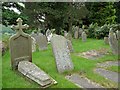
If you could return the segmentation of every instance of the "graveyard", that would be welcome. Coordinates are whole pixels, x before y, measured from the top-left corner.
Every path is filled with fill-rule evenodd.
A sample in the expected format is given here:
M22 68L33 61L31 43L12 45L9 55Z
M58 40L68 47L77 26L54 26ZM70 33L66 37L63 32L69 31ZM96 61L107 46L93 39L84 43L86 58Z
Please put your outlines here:
M2 30L0 33L2 36L0 39L0 51L1 49L0 68L0 87L4 89L5 88L34 88L66 88L95 89L107 89L105 88L119 89L119 85L120 83L119 79L120 67L119 62L120 64L120 26L119 21L114 24L106 24L100 25L101 23L92 21L92 24L87 25L87 24L79 22L73 19L72 26L69 26L70 21L63 23L66 26L62 26L59 22L55 22L60 17L58 12L53 9L54 14L49 12L47 20L45 17L43 19L50 21L37 24L31 24L33 20L28 14L30 14L26 12L25 14L29 16L29 19L26 20L25 18L18 16L13 22L7 21L8 26L6 26L4 20L2 24ZM47 6L47 10L51 9L49 5L62 5L59 3L38 3L26 2L25 5L29 12L29 5L31 5L31 8L35 7L34 5L38 6L45 11ZM83 17L89 15L89 10L82 8L80 11L83 9L83 16L79 16L82 18L75 17L73 14L74 19L79 19L82 21L84 21ZM68 11L67 4L69 7L69 4L63 3L66 7L62 7ZM72 6L77 5L81 7L81 3L71 4ZM10 5L9 1L8 3L3 3L3 7L9 5ZM51 15L55 14L57 12L58 17L52 17ZM56 7L59 12L61 9ZM90 5L85 4L87 8ZM40 11L42 16L44 12ZM111 6L113 4L108 2ZM49 14L50 14L51 19L49 18ZM29 20L32 20L29 24ZM17 2L13 4L18 4ZM8 11L3 11L4 13ZM34 8L37 10L39 9ZM68 23L68 27L67 24L65 24ZM48 24L48 26L45 25ZM100 3L103 4L105 3ZM74 8L76 7L71 7ZM66 12L65 15L66 17ZM80 13L76 14L77 15Z

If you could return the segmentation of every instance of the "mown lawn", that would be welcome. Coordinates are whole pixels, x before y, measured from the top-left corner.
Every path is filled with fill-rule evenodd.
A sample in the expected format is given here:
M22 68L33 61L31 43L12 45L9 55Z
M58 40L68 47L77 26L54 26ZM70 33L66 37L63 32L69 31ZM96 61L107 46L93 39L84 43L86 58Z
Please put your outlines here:
M101 62L108 61L117 60L117 56L113 55L110 50L109 45L105 45L103 40L89 39L88 38L87 42L83 42L79 39L80 40L74 40L74 38L72 44L73 42L74 53L71 53L71 58L73 62L74 66L74 70L70 72L66 72L62 74L59 74L57 71L54 58L52 51L51 45L48 46L48 50L42 51L37 51L33 53L33 63L34 63L43 70L47 73L59 83L56 85L51 86L51 88L76 88L78 87L69 81L65 79L65 75L67 74L74 73L78 73L83 75L95 82L99 83L99 84L104 86L105 87L117 87L118 84L106 79L103 77L93 72L96 66L97 68L96 64ZM39 87L36 83L27 81L26 79L17 74L15 73L17 72L12 71L10 65L10 55L8 51L7 51L5 55L3 56L2 61L3 61L2 68L3 72L2 76L3 80L3 88L37 88ZM77 56L76 54L81 52L96 49L102 49L100 48L105 48L109 50L109 54L103 57L96 60L91 60Z

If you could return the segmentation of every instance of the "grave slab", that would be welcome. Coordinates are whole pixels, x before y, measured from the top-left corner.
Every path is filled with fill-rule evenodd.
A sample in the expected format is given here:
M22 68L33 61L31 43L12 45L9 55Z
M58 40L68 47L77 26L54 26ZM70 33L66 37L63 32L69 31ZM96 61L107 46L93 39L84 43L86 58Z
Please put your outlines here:
M119 74L115 72L109 71L101 68L97 68L96 67L95 72L108 79L112 81L117 83L120 82L119 80L118 82L118 75L120 75L120 74Z
M34 64L30 62L26 61L21 61L20 63L19 61L18 67L18 71L30 79L38 83L41 87L45 87L49 85L55 84L56 83L55 80L51 80L53 79L49 76L43 71Z
M76 85L81 88L101 88L103 87L93 82L88 79L83 77L78 74L71 74L73 75L68 76L70 75L65 76L67 77L65 78L72 82Z

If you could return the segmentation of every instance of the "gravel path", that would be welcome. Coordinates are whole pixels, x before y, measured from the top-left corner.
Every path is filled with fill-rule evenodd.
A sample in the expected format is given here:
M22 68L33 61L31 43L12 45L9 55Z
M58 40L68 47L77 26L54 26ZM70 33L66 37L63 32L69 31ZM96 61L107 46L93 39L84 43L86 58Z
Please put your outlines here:
M113 81L118 83L119 81L120 83L120 79L118 82L118 73L116 72L109 71L101 68L97 68L96 70L95 68L95 72L100 74L102 76Z
M66 76L66 80L67 79L72 82L76 85L81 88L103 88L101 86L94 83L93 82L86 78L81 77L79 74L71 74L73 75L68 76L70 75Z

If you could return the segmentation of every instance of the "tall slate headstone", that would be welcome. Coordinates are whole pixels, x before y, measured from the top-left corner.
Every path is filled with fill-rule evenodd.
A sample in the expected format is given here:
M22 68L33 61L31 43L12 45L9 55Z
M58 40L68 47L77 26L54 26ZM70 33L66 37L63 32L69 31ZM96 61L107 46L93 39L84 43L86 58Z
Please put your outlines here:
M29 35L24 33L22 30L23 29L29 28L28 27L28 25L24 24L26 25L22 25L22 21L23 22L21 18L18 18L17 21L18 22L17 26L12 25L14 26L11 27L15 29L15 30L19 29L17 33L10 38L10 47L11 61L12 69L17 69L17 67L18 63L22 60L26 60L32 62L32 51L31 53L32 49L31 42L32 44L31 40L32 41L30 36Z
M74 67L72 61L70 57L70 52L68 48L66 39L62 36L58 35L54 35L51 40L52 47L54 55L56 62L57 69L59 73L65 72L66 71L73 70Z
M77 39L78 39L79 35L78 30L79 28L77 26L73 29L75 30L74 33L74 38Z
M78 33L78 37L81 38L82 36L82 32L83 32L82 28L79 28Z

